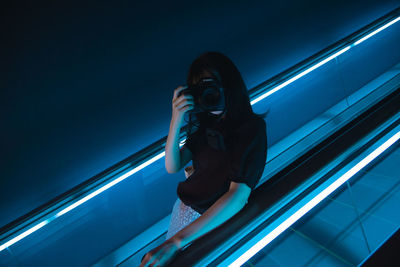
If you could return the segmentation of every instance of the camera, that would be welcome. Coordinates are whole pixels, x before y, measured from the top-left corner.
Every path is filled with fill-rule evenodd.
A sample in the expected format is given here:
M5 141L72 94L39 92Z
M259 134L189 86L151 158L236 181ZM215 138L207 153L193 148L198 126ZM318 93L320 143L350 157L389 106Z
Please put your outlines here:
M185 89L179 92L178 97L182 95L182 94L186 95L188 94L193 96L194 100L194 108L188 111L188 113L195 113L215 111L223 111L225 108L225 98L224 91L223 87L219 81L213 78L202 78L200 82Z

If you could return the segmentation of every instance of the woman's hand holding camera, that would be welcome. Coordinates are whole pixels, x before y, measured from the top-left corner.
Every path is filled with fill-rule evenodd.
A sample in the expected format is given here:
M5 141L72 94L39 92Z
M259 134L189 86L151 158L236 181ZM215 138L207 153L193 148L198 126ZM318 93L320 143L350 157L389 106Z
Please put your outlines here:
M194 99L192 95L186 94L188 95L182 94L178 97L178 94L183 90L187 88L187 86L180 86L174 90L174 94L172 104L172 111L173 109L172 116L172 120L177 120L175 121L181 122L184 117L184 114L189 110L193 109L194 107Z
M173 170L167 172L172 173L177 169L180 168L180 146L179 148L180 131L183 121L184 116L187 111L194 108L194 100L192 95L188 94L184 95L182 91L188 87L186 86L180 86L174 90L172 105L172 116L169 128L168 138L165 147L165 165L167 170Z

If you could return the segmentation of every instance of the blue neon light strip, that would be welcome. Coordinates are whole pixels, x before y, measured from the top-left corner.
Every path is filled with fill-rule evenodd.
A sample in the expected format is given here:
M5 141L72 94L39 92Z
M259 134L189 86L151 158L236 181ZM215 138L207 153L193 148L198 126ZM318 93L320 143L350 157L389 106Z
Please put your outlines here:
M387 149L400 139L400 131L399 131L389 139L353 167L335 181L298 210L292 215L275 228L258 242L228 266L240 266L249 260L253 256L257 253L304 215L339 187L371 162Z
M165 151L164 151L142 164L125 174L119 177L81 199L67 207L62 210L55 215L50 218L45 220L33 227L25 231L16 237L6 242L0 246L0 252L6 248L17 242L32 233L41 228L45 225L52 221L52 220L61 216L75 208L84 203L95 196L106 190L147 166L159 159L165 156ZM362 42L386 28L392 25L396 22L400 20L400 16L369 34L350 45L344 48L332 55L324 59L297 75L277 86L273 88L264 94L251 101L251 105L253 105L265 98L271 95L284 87L300 78L314 70L325 64L334 58L342 54L347 51L352 47ZM181 146L185 140L185 139L180 142Z
M144 168L152 163L165 156L165 151L164 151L151 159L143 163L132 170L128 172L109 183L98 189L80 200L64 209L56 214L55 216L58 217L68 212L76 207L80 205L97 195L106 190L125 179Z
M15 243L27 236L49 223L49 220L45 220L33 227L26 231L14 238L8 241L0 246L0 251L1 251Z
M357 45L361 43L367 39L378 33L383 30L400 20L400 16L390 22L381 27L364 37L354 43L354 45Z
M277 86L270 90L264 94L251 101L251 105L253 105L265 98L271 95L284 87L302 77L312 71L316 69L325 64L334 58L342 54L347 51L351 48L351 46L347 46L338 52L332 55L316 64L297 75Z

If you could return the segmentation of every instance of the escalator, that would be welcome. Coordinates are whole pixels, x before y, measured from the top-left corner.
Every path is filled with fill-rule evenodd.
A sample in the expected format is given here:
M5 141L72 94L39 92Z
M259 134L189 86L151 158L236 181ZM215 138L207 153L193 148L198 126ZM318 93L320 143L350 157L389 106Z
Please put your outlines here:
M246 207L222 226L197 240L187 247L171 262L171 266L268 265L275 266L327 264L353 266L359 264L376 250L379 245L400 226L399 214L392 211L396 202L398 186L394 163L399 158L398 141L394 143L379 156L329 194L317 205L288 225L286 221L325 189L390 138L399 128L400 63L397 63L378 76L371 76L369 82L354 92L347 92L339 102L314 115L314 119L303 123L297 130L269 147L269 158L262 178L252 194ZM166 216L176 196L164 192L175 192L175 185L169 180L156 178L165 174L163 152L166 137L151 145L13 222L0 228L0 265L10 266L39 265L50 265L63 259L62 265L72 266L79 262L96 266L137 266L144 254L164 241L170 215ZM326 72L335 71L351 61L341 62L336 58L351 49L361 54L362 48L355 43L400 20L400 8L283 72L250 91L253 105L326 63ZM254 245L267 236L268 242L255 251ZM370 55L357 57L357 64ZM162 202L150 196L163 195ZM286 222L286 229L279 226ZM160 210L150 209L161 206ZM81 249L76 249L78 242Z

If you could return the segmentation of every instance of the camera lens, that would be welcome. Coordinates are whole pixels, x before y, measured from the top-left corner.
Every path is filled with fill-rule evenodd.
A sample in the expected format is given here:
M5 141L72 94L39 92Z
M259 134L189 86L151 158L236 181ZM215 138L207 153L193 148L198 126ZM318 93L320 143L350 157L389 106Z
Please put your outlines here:
M209 88L205 90L204 95L204 101L206 105L211 106L215 106L219 103L221 95L220 94L219 90L218 90L215 88Z

